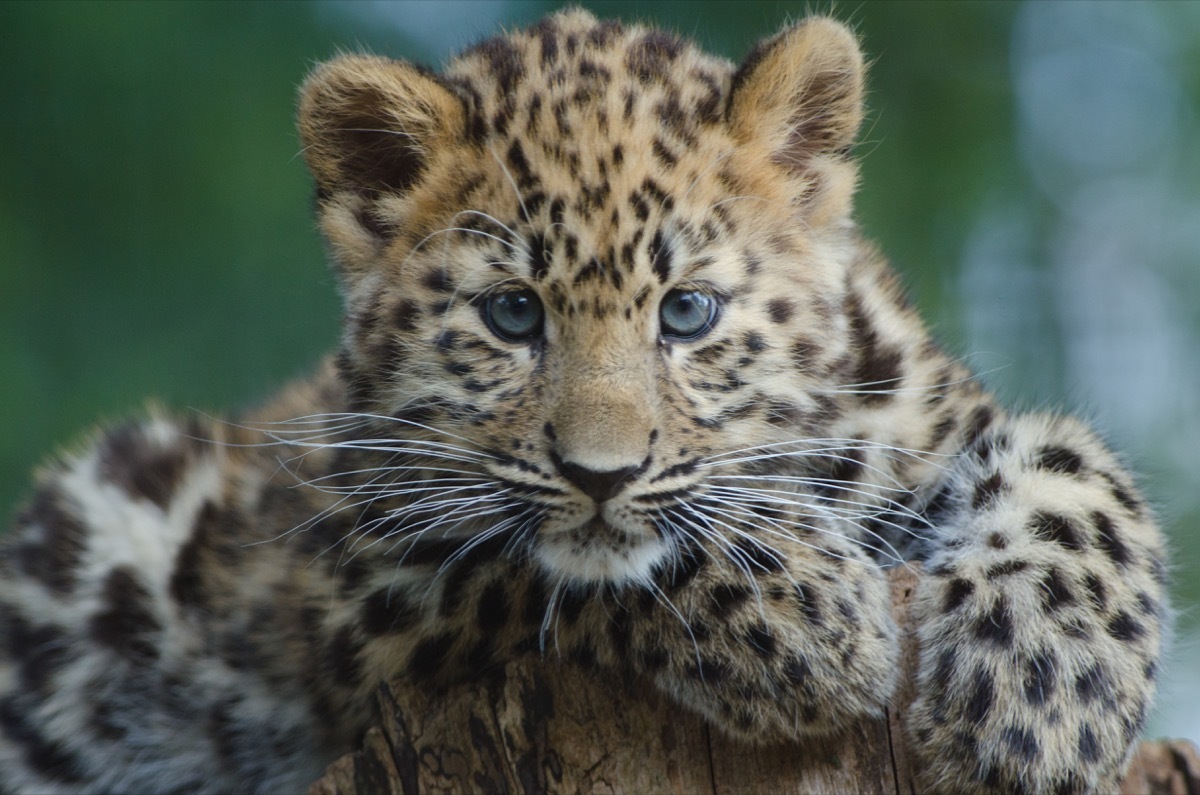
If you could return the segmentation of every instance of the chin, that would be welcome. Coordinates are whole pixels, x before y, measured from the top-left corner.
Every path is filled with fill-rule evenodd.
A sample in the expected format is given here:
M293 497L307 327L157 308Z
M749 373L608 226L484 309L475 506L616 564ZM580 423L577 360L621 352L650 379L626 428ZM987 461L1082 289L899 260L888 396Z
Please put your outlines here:
M565 581L570 584L589 585L607 584L617 586L650 584L654 573L671 552L671 543L656 535L639 534L633 535L615 529L600 520L594 520L573 531L545 533L539 540L534 553L538 565L553 578Z

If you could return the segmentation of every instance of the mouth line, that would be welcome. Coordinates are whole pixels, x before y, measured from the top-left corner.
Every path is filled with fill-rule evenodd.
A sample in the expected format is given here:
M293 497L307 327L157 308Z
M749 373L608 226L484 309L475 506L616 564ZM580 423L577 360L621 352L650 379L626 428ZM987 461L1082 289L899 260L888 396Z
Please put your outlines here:
M598 514L573 531L585 541L603 542L615 548L620 547L627 547L631 548L655 541L658 537L656 533L636 530L632 531L616 526Z
M612 534L626 534L614 526L602 517L600 515L596 515L583 524L580 529L587 531L605 532Z
M630 547L636 544L634 538L628 533L614 526L599 516L596 516L589 520L572 532L578 541L587 546L605 546L615 549Z

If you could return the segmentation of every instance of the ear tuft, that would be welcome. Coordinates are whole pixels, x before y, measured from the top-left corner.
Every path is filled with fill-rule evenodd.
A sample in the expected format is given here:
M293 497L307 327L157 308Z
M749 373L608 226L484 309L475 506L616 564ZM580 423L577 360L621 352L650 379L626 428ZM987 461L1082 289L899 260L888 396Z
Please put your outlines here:
M307 79L300 90L298 125L306 160L322 194L329 195L342 190L369 197L385 193L406 193L422 175L430 152L440 143L462 133L465 112L455 95L429 74L406 62L371 56L348 55L320 65Z
M864 63L856 38L844 25L829 18L815 17L804 21L759 44L734 74L729 111L732 130L744 140L764 140L779 163L799 169L816 155L841 155L853 142L863 118Z

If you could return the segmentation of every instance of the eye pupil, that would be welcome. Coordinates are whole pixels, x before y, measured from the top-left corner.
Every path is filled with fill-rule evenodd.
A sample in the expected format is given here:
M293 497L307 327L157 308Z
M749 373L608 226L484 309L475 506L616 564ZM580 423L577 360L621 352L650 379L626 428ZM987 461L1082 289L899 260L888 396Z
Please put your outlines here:
M660 321L662 330L665 335L681 339L691 339L699 337L711 329L715 321L717 312L717 302L713 296L698 290L673 290L665 296L660 308Z
M496 335L508 341L519 341L532 338L541 334L543 318L543 309L540 300L532 290L509 290L491 294L485 301L482 307L484 321Z

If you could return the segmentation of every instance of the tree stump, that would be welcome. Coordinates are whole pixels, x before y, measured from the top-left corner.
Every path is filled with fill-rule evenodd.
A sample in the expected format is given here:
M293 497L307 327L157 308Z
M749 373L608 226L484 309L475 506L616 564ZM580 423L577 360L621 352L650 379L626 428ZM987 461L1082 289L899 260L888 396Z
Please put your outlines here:
M515 660L490 682L466 684L444 695L429 695L400 680L379 688L379 722L366 733L361 749L338 759L312 787L309 795L342 795L497 792L630 793L916 793L903 729L904 713L913 696L916 643L906 632L901 659L901 685L885 718L863 721L834 738L769 746L751 746L726 737L649 687L587 672L538 655ZM1122 785L1123 794L1200 795L1200 752L1188 741L1143 742ZM901 627L907 627L908 607L919 575L913 569L895 569L891 576L894 616Z

